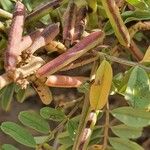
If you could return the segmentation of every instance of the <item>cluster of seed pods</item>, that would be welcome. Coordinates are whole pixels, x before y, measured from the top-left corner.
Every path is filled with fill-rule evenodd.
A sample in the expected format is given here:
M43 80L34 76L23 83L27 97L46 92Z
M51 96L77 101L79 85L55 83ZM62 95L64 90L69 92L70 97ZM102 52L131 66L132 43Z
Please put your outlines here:
M84 82L89 79L87 77L58 75L51 75L54 73L62 69L69 68L79 58L93 48L102 42L104 38L104 34L101 30L94 32L90 34L86 37L82 38L82 33L84 32L86 19L86 15L87 9L85 5L79 8L77 6L73 1L69 2L68 8L64 14L63 35L63 43L54 40L56 36L60 34L60 23L51 24L44 28L40 28L34 31L27 35L23 36L24 27L30 22L34 20L38 19L37 14L40 16L44 15L46 9L53 9L58 8L62 1L55 0L45 5L26 16L26 9L24 5L19 1L16 2L16 6L13 14L11 26L10 26L8 43L7 47L5 51L5 69L6 73L1 76L1 88L12 82L15 82L19 84L24 88L26 88L27 84L31 82L33 86L36 90L42 100L43 104L49 104L52 100L51 92L48 86L57 87L63 87L67 88L80 86ZM44 47L48 51L57 51L61 55L54 59L49 62L45 62L40 56L34 56L37 50ZM87 64L97 59L98 58L92 55L89 61L84 60L82 64ZM79 16L80 12L83 15ZM66 42L68 40L70 45ZM69 49L65 48L69 46ZM42 92L45 90L46 92ZM74 17L73 19L72 14ZM40 12L40 14L37 13Z

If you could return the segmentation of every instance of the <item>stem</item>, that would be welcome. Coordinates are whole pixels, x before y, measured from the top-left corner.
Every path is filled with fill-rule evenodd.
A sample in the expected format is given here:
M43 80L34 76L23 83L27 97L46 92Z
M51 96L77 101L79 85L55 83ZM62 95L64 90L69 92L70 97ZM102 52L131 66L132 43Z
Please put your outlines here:
M107 102L106 109L106 117L105 122L104 135L103 148L103 150L105 150L107 147L108 142L107 144L108 141L108 137L109 125L109 102Z
M75 106L72 110L67 116L66 119L65 119L53 130L50 134L48 138L45 142L49 142L51 139L52 135L54 135L58 132L56 131L59 131L68 120L76 111L79 107L79 106L81 103L80 102L76 105Z
M112 56L106 54L101 52L99 52L99 55L103 57L105 57L111 61L121 64L134 67L137 66L138 66L144 69L149 72L150 72L150 67L147 67L139 63L134 62L126 60Z
M141 61L144 56L140 49L139 49L133 40L132 39L129 49L134 57L139 61L140 59Z
M85 129L86 121L87 114L89 113L89 109L90 105L88 98L88 94L85 94L85 97L83 106L84 106L82 110L81 119L79 124L78 129L74 143L72 150L77 150L80 144L82 136L83 130Z
M89 55L87 52L87 54L80 58L76 60L72 63L68 65L64 68L61 69L61 71L66 71L71 70L76 68L81 67L85 65L89 64L99 59L99 56L96 54L97 55L93 54L89 53Z

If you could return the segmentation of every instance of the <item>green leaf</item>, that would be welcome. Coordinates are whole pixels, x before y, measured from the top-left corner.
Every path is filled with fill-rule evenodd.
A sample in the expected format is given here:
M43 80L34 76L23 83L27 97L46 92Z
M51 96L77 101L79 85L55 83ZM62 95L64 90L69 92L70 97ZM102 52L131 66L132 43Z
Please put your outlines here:
M19 150L19 149L10 144L3 144L1 148L1 150Z
M61 121L65 119L66 117L64 113L65 112L60 111L62 110L52 108L50 107L45 107L40 110L40 114L43 118L55 121Z
M113 84L115 88L115 91L113 92L116 92L122 95L123 95L126 89L129 78L131 73L133 69L132 67L131 69L130 69L124 73L120 73L114 76L113 79Z
M29 127L34 129L39 132L42 133L46 134L49 133L50 128L48 122L42 118L42 117L35 112L27 111L24 111L20 112L18 117L19 119L22 123L23 124Z
M102 127L98 126L95 126L92 133L90 140L94 140L98 138L99 140L102 136L102 131L103 133Z
M149 78L147 74L144 69L140 68L141 67L136 66L132 71L128 82L126 90L124 96L125 94L125 98L129 103L132 106L136 108L148 108L150 105L150 99L149 101L150 93L150 83Z
M1 4L3 9L7 11L11 12L11 11L13 7L13 3L9 0L0 0L0 4Z
M19 89L16 94L16 98L18 102L23 103L26 97L26 93L27 89Z
M35 148L36 144L34 139L30 132L24 129L24 128L17 124L12 122L3 122L1 125L1 130L6 134L7 134L13 138L13 139L22 144L29 147Z
M138 9L147 10L148 10L149 7L144 0L126 0L127 2L133 6Z
M27 9L27 10L31 12L32 10L32 4L31 0L23 0L23 2L25 5Z
M130 141L126 139L116 138L109 138L109 141L111 145L112 145L115 150L144 150L141 146L134 142Z
M131 107L119 107L121 108L117 108L111 111L111 114L116 118L125 124L129 126L136 127L142 127L150 125L150 112L145 111L145 110L135 108L137 109L135 109Z
M127 126L123 124L115 126L110 127L112 128L111 129L113 133L121 138L127 138L132 139L140 137L142 133L142 128L138 128Z
M67 130L70 136L70 137L74 139L78 128L78 124L80 124L78 122L73 120L69 120L67 124Z
M2 109L5 109L3 110L8 111L10 107L10 105L12 101L15 87L15 85L16 84L12 83L8 85L4 90L2 94L1 101Z
M64 133L60 133L58 136L59 143L65 146L65 147L69 147L73 145L73 141L70 137L68 132L62 132Z

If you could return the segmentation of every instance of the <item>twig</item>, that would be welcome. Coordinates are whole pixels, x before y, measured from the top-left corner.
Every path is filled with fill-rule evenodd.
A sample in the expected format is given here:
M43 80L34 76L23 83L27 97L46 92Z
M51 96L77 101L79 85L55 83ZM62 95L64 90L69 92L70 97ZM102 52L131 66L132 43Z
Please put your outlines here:
M59 23L55 23L57 24L53 24L48 26L41 32L40 36L39 36L35 39L33 43L28 49L24 51L22 57L26 59L30 57L35 51L51 42L58 34L59 32Z
M106 112L105 126L104 129L104 135L103 148L102 150L106 150L107 146L108 138L109 124L109 102L107 102L106 109L105 113Z
M101 31L97 31L92 33L88 36L82 39L81 41L71 48L66 52L62 54L56 58L46 64L37 71L36 76L40 78L41 77L45 77L49 75L54 73L67 65L73 61L80 57L85 53L96 46L101 42L102 42L104 37L104 33Z
M50 134L48 138L45 142L49 142L51 139L52 135L55 135L56 134L58 130L60 130L63 126L68 120L76 111L79 107L80 103L81 104L79 101L79 103L75 105L75 106L67 116L66 119L65 119L53 130Z
M99 52L99 55L107 58L108 60L121 64L133 67L138 66L144 69L149 72L150 72L150 67L147 67L139 63L126 60L116 57L105 54L106 53Z
M141 61L144 56L144 54L142 52L137 46L132 39L129 49L133 55L139 62L140 59Z
M96 54L96 55L92 53L88 53L84 55L70 64L66 66L66 67L61 69L60 71L66 71L71 70L76 68L81 67L85 65L89 64L99 59L99 55Z
M88 94L85 94L84 105L83 103L84 108L83 106L81 117L78 128L74 142L74 144L72 150L77 150L79 147L82 137L83 134L82 134L85 128L86 122L86 118L89 111L89 106L90 106L88 98L89 97Z

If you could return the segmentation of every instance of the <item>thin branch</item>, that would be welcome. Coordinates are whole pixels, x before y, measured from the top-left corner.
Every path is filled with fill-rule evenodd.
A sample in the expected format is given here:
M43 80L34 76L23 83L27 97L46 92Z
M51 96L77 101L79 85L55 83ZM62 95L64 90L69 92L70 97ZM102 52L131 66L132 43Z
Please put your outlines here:
M103 57L106 57L108 60L121 64L133 67L138 66L144 69L149 72L150 72L150 67L147 67L139 63L126 60L125 60L121 58L116 57L105 54L106 53L99 52L99 55Z
M108 138L109 134L108 136L109 126L109 102L107 102L106 109L105 113L106 112L105 126L104 129L104 137L103 146L103 150L106 150L108 141Z
M79 107L79 106L81 103L80 101L79 103L75 105L75 106L67 116L66 119L65 119L52 131L49 136L46 140L45 142L49 142L52 138L52 136L54 136L64 125L68 120L76 111Z

